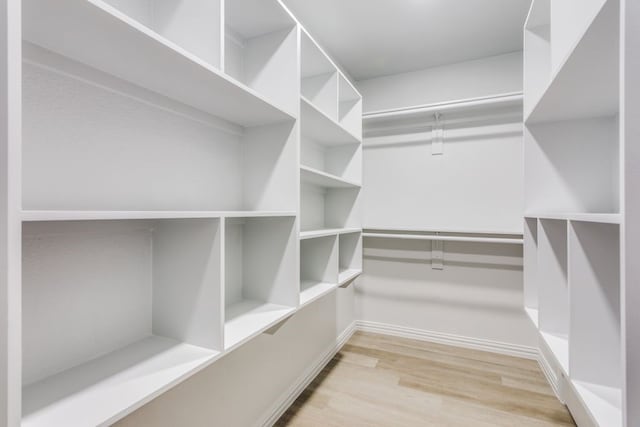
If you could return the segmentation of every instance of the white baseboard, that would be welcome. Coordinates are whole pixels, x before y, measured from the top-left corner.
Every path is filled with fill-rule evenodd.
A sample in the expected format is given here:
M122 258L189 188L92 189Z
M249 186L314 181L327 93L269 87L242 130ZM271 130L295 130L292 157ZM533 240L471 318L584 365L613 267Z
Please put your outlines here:
M551 364L547 359L542 351L539 351L538 358L538 363L543 373L551 387L554 393L559 400L564 403L564 400L562 395L561 390L560 380Z
M336 342L327 349L297 380L283 396L274 406L255 426L272 427L275 423L286 411L332 359L356 331L356 322L353 322L350 326L345 329L341 335L337 337Z
M357 326L357 330L407 338L436 343L484 351L529 359L538 360L539 348L482 339L468 337L424 330L394 325L358 320L356 322Z

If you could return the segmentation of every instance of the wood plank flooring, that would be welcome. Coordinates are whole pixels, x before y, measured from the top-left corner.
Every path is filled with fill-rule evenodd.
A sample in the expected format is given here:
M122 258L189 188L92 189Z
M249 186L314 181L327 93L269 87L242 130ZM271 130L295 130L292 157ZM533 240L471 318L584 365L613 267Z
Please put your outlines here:
M367 333L357 332L275 425L279 427L310 426L388 427L421 426L458 426L462 427L507 426L575 426L568 411L556 398L535 361L407 339Z

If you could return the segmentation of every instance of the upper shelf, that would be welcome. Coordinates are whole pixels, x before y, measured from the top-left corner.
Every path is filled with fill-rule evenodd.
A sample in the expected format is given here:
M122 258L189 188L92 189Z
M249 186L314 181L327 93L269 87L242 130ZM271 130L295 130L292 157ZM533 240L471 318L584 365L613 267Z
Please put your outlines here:
M326 188L361 188L360 184L350 181L341 178L306 166L300 166L301 175L301 179L303 183L315 185Z
M619 112L619 2L609 0L604 5L577 43L560 66L526 120L528 124L587 118L613 116Z
M23 210L21 216L23 222L66 221L88 221L146 219L195 219L200 218L243 217L291 217L296 216L296 212L288 211L83 211L77 210L59 211L37 210Z
M339 123L320 110L310 101L304 97L301 97L301 127L303 135L308 137L323 145L332 146L360 143L360 139L347 130Z
M71 0L41 1L29 0L23 2L24 39L30 42L87 65L241 126L254 126L295 119L291 114L273 105L254 90L226 76L213 66L100 0Z

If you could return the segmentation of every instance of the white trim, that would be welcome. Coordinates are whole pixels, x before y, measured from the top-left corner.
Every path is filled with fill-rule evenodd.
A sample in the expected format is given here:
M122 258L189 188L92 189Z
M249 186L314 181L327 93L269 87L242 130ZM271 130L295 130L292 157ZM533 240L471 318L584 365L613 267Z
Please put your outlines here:
M353 322L336 339L335 343L328 348L292 385L289 389L260 420L255 426L269 427L273 426L277 421L295 401L299 396L318 375L322 370L332 359L357 330L356 322Z
M538 360L538 348L489 340L423 330L394 325L372 322L359 320L355 322L359 331L369 332L401 337L466 348L524 358L529 359Z
M537 359L541 370L551 387L554 393L559 400L563 403L565 403L560 392L561 388L560 387L559 379L553 367L549 362L542 351L539 351Z

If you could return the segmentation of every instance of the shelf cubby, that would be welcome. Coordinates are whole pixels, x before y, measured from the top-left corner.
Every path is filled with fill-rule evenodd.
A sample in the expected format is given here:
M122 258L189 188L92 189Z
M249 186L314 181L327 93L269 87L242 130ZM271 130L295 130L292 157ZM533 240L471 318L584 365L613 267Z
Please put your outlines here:
M363 256L362 239L362 234L358 232L356 233L345 233L339 235L339 273L338 282L340 286L347 284L352 281L362 273L362 260Z
M359 207L359 198L360 192L358 188L328 188L303 182L301 188L301 231L321 230L325 229L360 228Z
M347 79L341 74L339 76L339 103L338 107L339 123L349 132L353 135L362 135L362 99L360 95Z
M262 95L269 101L295 116L297 110L299 91L296 83L298 79L297 56L298 51L296 22L277 0L234 0L225 2L224 69L226 73Z
M525 126L525 191L527 193L526 212L589 214L615 214L619 212L619 163L618 122L617 117L604 117L595 119L575 120Z
M302 182L310 185L314 185L326 188L360 188L361 186L359 182L354 182L319 170L306 166L301 166L301 178Z
M76 425L102 425L132 410L215 360L223 349L221 254L222 248L220 219L180 219L170 220L35 222L23 225L23 321L23 421L23 426Z
M528 116L544 92L551 78L551 61L550 18L550 0L534 0L525 24L524 35L524 79L525 83L524 88L525 95L524 100L524 117Z
M296 253L298 244L295 228L295 218L285 217L281 218L225 218L225 309L224 344L225 350L230 350L287 318L294 312L298 304L298 270Z
M620 245L620 229L618 225L576 222L571 222L569 233L569 284L571 304L570 315L570 370L575 389L590 411L592 415L600 425L622 426L621 407L621 391L623 382L621 328Z
M338 250L337 235L304 240L300 242L300 305L304 306L334 290L337 286L338 282Z
M537 328L538 325L538 283L537 279L538 235L538 220L535 218L525 218L524 227L524 235L523 256L524 306L527 313Z
M125 81L201 111L241 126L252 126L291 120L295 115L273 104L254 90L228 77L220 69L221 33L220 1L160 2L113 0L115 4L131 16L100 0L83 1L65 0L50 2L28 0L23 3L23 39L28 47L35 45L45 50L39 57L46 56L52 52L90 68ZM153 23L140 23L150 11L143 5L151 3L163 11L161 15L149 14L164 19ZM194 49L205 58L193 53Z
M556 48L562 52L553 56L562 56L562 61L557 65L547 86L531 111L525 118L528 124L597 117L610 116L617 114L619 110L619 69L620 59L619 36L620 32L619 21L619 0L592 0L584 2L586 6L577 7L567 2L563 7L554 5L552 9L568 7L572 11L562 14L571 16L560 18L566 21L572 20L579 27L581 21L592 19L576 43L567 42L558 47L555 39L552 38L553 51ZM575 9L582 9L581 16L576 16ZM596 9L597 13L593 18L588 14ZM566 27L561 27L558 31L566 31ZM556 31L552 25L551 35ZM571 36L564 36L571 41ZM580 33L580 29L572 31ZM564 37L556 36L558 40Z
M300 240L312 239L320 237L331 236L354 233L361 233L363 229L359 228L351 227L353 228L329 228L312 230L304 231L300 232Z
M110 80L83 69L75 77L66 72L69 61L57 56L55 62L48 60L41 64L26 62L23 67L23 208L28 211L186 211L297 210L297 144L294 122L256 126L231 132L215 126L216 122L196 119L166 108L126 94Z
M304 30L301 30L301 93L304 98L329 118L334 121L338 122L338 70L314 41Z
M567 235L568 221L541 219L538 223L537 236L538 240L537 263L538 268L536 278L538 284L539 306L539 326L541 334L546 343L565 372L569 374L569 350L568 346L569 330L569 307Z

